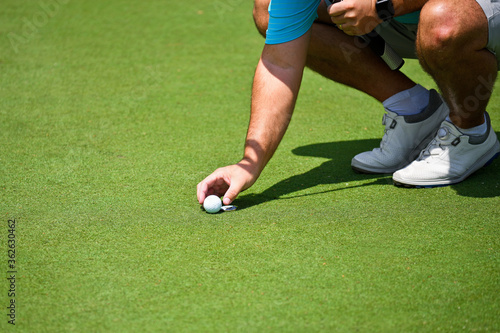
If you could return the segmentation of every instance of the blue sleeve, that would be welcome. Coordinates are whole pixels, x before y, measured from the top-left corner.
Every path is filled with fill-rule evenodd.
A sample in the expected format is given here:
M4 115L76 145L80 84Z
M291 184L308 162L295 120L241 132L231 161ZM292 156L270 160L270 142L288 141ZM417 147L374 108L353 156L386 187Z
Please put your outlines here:
M266 35L266 44L275 44L284 43L298 38L303 35L309 30L317 16L317 9L320 3L320 0L271 0L269 7L269 20L268 29Z

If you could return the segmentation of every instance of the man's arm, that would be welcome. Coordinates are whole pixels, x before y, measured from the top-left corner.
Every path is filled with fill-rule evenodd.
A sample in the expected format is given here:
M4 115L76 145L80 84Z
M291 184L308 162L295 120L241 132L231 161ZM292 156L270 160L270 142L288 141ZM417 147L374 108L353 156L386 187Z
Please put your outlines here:
M198 184L197 195L199 203L203 203L206 196L213 194L224 197L223 201L226 205L231 203L240 192L250 187L256 180L276 150L284 135L289 124L295 105L299 90L306 61L307 53L311 33L310 29L306 34L290 42L274 45L265 45L255 73L252 92L251 115L245 143L244 156L239 163L218 169Z
M378 24L382 23L382 20L378 17L375 6L376 0L345 0L335 3L327 9L333 22L338 26L341 26L343 31L350 35L363 35L372 31ZM395 11L395 17L399 16L420 10L428 0L392 0Z

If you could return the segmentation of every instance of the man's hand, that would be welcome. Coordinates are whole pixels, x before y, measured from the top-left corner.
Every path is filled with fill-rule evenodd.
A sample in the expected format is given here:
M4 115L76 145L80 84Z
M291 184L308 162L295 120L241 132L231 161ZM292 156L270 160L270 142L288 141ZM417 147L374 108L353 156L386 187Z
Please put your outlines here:
M237 197L239 193L253 185L258 177L250 162L243 160L236 164L217 169L210 175L197 185L197 197L200 204L203 204L206 197L213 194L219 196L224 196L223 201L224 205L228 205Z
M363 35L372 31L376 26L382 22L377 14L374 0L344 0L344 1L333 3L328 9L329 14L333 23L347 34L352 36L357 35Z

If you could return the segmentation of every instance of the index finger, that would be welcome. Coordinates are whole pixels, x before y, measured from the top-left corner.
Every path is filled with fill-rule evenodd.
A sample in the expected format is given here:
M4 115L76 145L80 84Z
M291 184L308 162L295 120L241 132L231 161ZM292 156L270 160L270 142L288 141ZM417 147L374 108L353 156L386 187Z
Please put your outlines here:
M197 197L200 204L204 204L203 203L208 193L209 186L215 182L215 176L211 175L207 177L197 185Z

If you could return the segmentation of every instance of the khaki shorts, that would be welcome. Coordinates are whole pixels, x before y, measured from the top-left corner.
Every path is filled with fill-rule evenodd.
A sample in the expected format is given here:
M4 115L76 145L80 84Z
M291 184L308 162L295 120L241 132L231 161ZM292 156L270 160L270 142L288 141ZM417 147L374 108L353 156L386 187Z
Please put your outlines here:
M393 19L381 24L375 29L396 52L403 58L417 58L415 47L415 43L418 24L407 24L401 23ZM489 50L496 56L500 69L500 0L476 0L477 2L482 8L488 20L489 32L487 48Z

